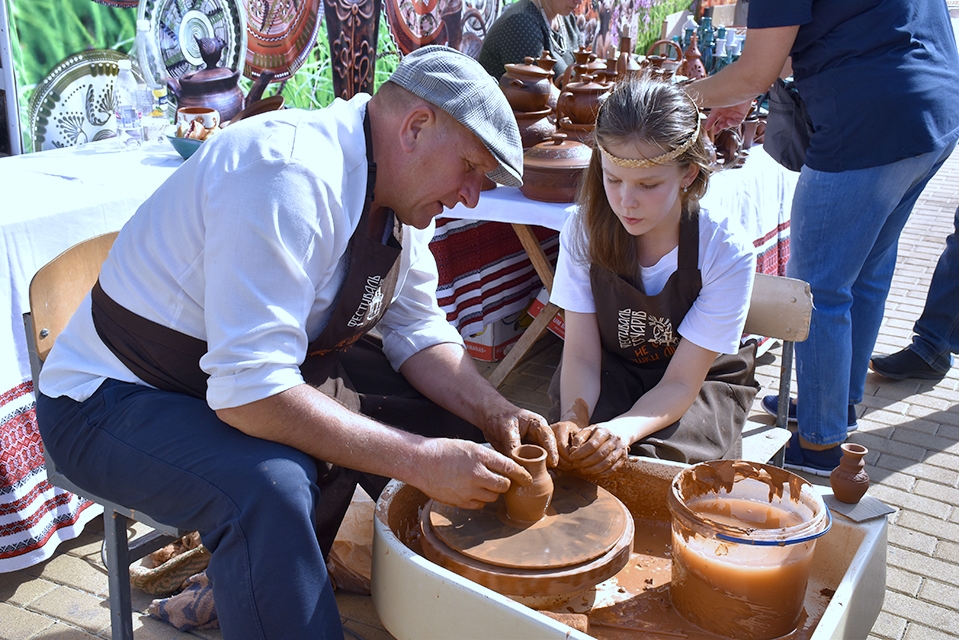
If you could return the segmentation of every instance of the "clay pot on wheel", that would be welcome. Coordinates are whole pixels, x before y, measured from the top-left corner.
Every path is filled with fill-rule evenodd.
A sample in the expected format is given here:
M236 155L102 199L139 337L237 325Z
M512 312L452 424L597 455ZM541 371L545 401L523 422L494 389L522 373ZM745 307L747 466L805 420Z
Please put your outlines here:
M569 203L575 201L581 175L589 164L592 150L584 144L567 138L566 134L556 131L550 140L538 144L526 150L524 154L524 184L519 188L527 198L545 202Z
M540 520L545 514L553 495L553 482L546 466L546 451L540 445L524 444L513 449L510 456L528 471L533 479L531 485L521 486L513 482L504 496L508 520L520 524L531 524Z
M833 470L829 478L834 495L840 502L852 504L858 503L867 490L870 482L869 477L865 470L864 456L868 453L868 449L864 446L852 443L845 443L840 446L843 453L838 467Z
M524 64L505 64L506 72L500 79L500 86L514 111L529 112L535 112L544 109L547 105L551 92L553 72L538 65L532 57L527 57Z

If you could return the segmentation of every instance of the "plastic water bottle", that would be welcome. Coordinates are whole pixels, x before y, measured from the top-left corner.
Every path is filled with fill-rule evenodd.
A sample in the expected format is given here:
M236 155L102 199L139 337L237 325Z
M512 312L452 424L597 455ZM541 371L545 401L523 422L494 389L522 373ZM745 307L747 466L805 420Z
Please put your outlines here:
M168 73L161 56L157 42L150 31L150 20L140 19L137 23L137 31L134 48L130 55L135 59L144 81L140 86L140 99L144 140L149 140L159 136L162 131L171 121L168 103L167 88Z
M142 141L142 132L141 115L138 103L138 91L137 82L132 71L132 62L128 59L122 59L117 62L119 70L114 86L115 115L117 128L117 135L120 146L124 148L138 147Z

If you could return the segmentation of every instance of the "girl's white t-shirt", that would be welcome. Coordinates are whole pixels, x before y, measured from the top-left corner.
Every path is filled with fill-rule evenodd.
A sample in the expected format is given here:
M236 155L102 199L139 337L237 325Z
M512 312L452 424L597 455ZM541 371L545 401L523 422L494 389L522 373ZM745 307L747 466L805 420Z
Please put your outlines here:
M756 266L755 249L738 221L700 209L699 265L702 277L702 290L677 330L682 337L707 350L732 354L738 351L748 310ZM560 237L560 250L550 302L566 310L581 313L595 313L596 309L590 282L588 256L580 256L577 247L586 247L584 217L578 212L568 216ZM677 269L678 245L651 267L640 267L642 282L647 295L656 295L661 291L669 277Z

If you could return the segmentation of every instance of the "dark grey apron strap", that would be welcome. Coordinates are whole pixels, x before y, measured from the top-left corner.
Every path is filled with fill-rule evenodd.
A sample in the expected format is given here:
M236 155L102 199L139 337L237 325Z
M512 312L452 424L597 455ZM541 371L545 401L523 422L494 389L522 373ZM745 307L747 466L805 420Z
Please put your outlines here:
M91 291L91 303L93 323L99 337L112 353L139 378L158 389L186 394L201 399L205 398L208 375L199 367L199 360L207 351L207 345L205 341L192 337L144 318L118 304L103 291L98 280Z

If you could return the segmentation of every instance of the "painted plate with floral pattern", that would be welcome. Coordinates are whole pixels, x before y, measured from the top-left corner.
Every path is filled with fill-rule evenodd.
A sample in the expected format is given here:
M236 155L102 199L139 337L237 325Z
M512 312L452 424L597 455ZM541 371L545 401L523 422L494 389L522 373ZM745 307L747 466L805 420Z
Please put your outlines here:
M207 38L218 37L225 42L218 66L242 72L246 55L247 41L246 14L243 8L234 0L140 0L137 18L150 20L150 32L158 43L161 55L170 77L178 78L187 72L196 71L206 67L201 57L197 38Z
M114 112L114 81L119 71L117 62L128 57L115 50L97 49L74 54L57 64L38 86L31 99L29 122L34 151L73 146L115 135L116 127ZM134 69L135 76L140 80L139 70Z
M244 73L248 78L255 79L264 71L274 72L274 82L286 79L293 75L305 61L314 47L323 15L320 10L323 3L319 0L243 0L246 9L248 40ZM351 5L347 2L346 7L356 10L362 3Z

